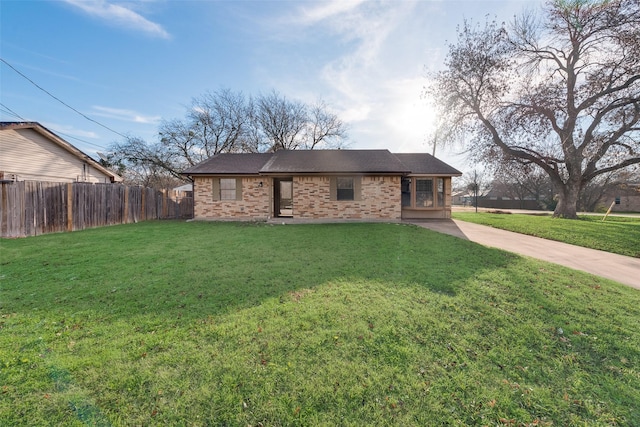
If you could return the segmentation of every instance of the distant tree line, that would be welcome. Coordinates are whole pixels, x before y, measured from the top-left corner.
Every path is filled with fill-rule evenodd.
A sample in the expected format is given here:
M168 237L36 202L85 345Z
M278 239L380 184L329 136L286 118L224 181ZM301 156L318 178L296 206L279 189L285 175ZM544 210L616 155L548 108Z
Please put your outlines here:
M476 205L475 195L481 200L491 196L523 202L527 200L534 200L538 208L542 210L554 210L557 203L557 193L554 188L553 180L541 170L532 166L519 168L514 168L507 162L497 167L492 173L486 170L482 172L475 170L465 174L461 180L456 186L455 191L465 192L472 205ZM604 210L615 200L612 195L621 195L630 184L638 184L639 170L633 168L629 170L616 171L606 174L590 181L581 192L577 205L577 210L581 212L595 212ZM490 201L485 200L482 207L493 207ZM524 208L524 206L515 206L512 208Z
M159 127L157 141L146 141L141 138L132 136L113 144L102 163L120 173L128 183L144 185L155 188L165 188L177 185L185 178L180 174L183 170L219 153L265 152L287 149L341 148L346 143L347 126L321 99L311 104L289 99L275 91L253 97L227 89L220 89L195 97L183 118L163 120Z

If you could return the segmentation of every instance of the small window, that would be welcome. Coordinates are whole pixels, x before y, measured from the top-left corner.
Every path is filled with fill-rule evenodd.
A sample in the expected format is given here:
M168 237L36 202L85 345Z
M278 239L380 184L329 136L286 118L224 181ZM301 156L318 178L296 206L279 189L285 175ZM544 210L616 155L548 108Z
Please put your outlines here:
M444 207L444 195L445 197L444 190L444 179L442 178L437 178L437 206L440 207Z
M354 181L353 177L337 177L336 181L337 193L337 200L354 200Z
M236 179L220 178L220 200L236 200Z

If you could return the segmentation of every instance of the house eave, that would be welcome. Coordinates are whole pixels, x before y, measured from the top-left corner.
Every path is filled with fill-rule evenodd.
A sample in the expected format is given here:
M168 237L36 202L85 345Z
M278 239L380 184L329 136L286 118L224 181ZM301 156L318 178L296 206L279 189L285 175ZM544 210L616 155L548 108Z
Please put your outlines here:
M457 173L409 173L405 175L408 177L444 177L442 176L451 177L458 177L463 176L461 172Z
M347 170L343 171L323 171L319 172L309 171L288 171L266 172L260 172L260 176L339 176L348 175L371 176L397 176L404 175L406 172L399 171L395 172L358 171L350 171Z

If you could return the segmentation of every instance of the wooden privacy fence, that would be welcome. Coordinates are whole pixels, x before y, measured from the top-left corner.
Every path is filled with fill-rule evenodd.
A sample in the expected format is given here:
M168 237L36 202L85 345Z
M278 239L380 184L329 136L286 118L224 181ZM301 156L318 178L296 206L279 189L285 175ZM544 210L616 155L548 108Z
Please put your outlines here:
M193 210L193 199L189 197L176 197L178 193L167 191L163 192L148 188L116 184L62 183L31 181L0 183L0 237L24 237L56 232L81 230L96 227L155 219L185 219L192 218Z

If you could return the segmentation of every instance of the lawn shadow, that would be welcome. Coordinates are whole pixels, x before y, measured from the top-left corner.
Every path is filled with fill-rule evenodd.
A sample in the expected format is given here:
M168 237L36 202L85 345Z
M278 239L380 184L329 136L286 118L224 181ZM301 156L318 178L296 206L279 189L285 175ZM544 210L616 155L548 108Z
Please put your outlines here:
M434 231L440 233L445 234L459 238L465 240L470 240L452 219L426 219L424 220L417 220L405 221L406 223L411 224Z
M108 319L150 315L185 320L217 315L261 304L264 300L348 278L387 282L391 286L420 286L437 293L454 296L464 288L466 280L483 270L505 268L516 257L508 253L405 224L335 224L269 225L264 224L152 222L34 238L10 243L28 254L21 259L12 259L4 265L3 312L57 312L56 317L85 312Z
M549 390L555 395L566 386L562 376L581 381L610 354L625 360L607 360L620 378L636 356L633 324L638 310L623 311L627 289L613 288L621 294L608 296L619 301L616 311L592 308L602 292L597 278L592 278L593 298L566 290L588 276L408 224L338 224L284 225L162 222L140 224L3 243L2 277L0 281L0 308L6 340L27 359L47 360L43 375L59 393L82 390L77 399L65 399L67 413L81 422L94 423L108 416L128 416L134 405L153 405L173 394L202 414L210 408L220 411L233 402L242 414L262 400L266 406L285 405L288 414L293 393L316 404L311 411L335 411L352 398L336 399L338 381L355 372L349 392L360 392L379 411L378 396L393 396L394 391L416 397L416 412L434 409L419 400L425 390L410 388L417 382L432 388L436 410L464 388L474 401L506 388L505 396L516 395L515 406L530 400L521 390ZM629 407L637 394L632 384L616 394ZM607 395L610 383L580 398ZM308 389L300 386L299 378L318 378ZM23 371L21 359L14 358L14 372ZM31 339L34 346L22 350L20 341ZM147 418L154 406L141 406ZM559 398L561 410L570 404ZM282 389L268 388L278 381ZM486 380L489 388L476 386Z

